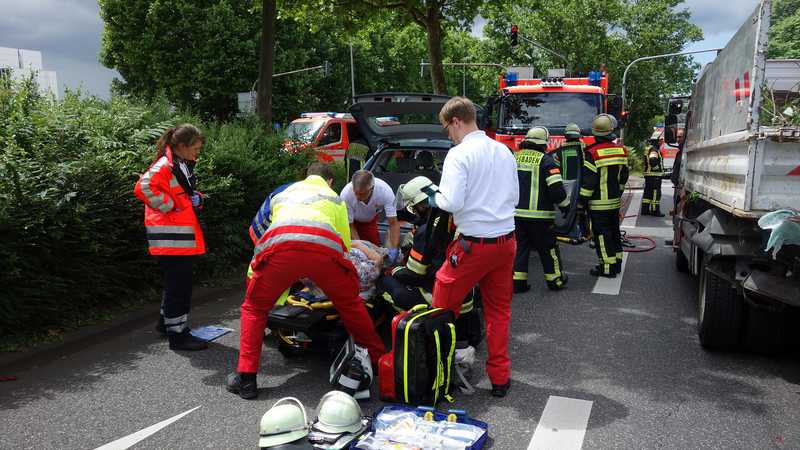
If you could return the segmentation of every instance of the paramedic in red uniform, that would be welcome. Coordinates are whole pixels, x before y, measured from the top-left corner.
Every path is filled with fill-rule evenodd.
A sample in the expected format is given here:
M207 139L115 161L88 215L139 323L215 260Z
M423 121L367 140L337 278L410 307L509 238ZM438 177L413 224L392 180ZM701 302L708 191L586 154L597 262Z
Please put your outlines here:
M193 262L196 256L204 254L206 249L203 234L196 213L203 205L203 195L196 189L195 164L204 142L201 132L192 124L183 124L165 131L157 143L157 155L152 165L140 178L134 188L135 195L145 204L144 222L150 254L158 257L164 276L164 286L159 320L156 329L167 336L171 350L201 350L207 348L206 342L193 336L189 328L189 315L192 292Z
M427 192L431 205L451 213L460 236L449 245L446 262L437 273L433 294L433 306L446 308L458 315L462 302L471 288L479 284L482 297L488 351L487 372L492 384L492 396L504 397L510 386L510 360L508 348L512 293L513 287L512 281L513 265L516 250L514 214L519 195L516 161L511 151L504 145L490 138L476 126L476 108L468 98L454 96L440 110L439 119L455 146L447 153L438 192Z
M255 398L258 394L256 380L265 328L269 312L281 294L300 278L309 278L327 294L338 312L345 327L356 343L366 348L374 364L385 351L382 342L376 333L371 319L359 295L359 278L353 265L345 256L349 251L351 242L347 208L342 200L330 187L334 177L330 166L320 163L312 163L307 170L307 179L294 183L270 199L271 225L258 241L251 264L252 273L241 308L239 361L237 371L228 376L227 389L245 399Z

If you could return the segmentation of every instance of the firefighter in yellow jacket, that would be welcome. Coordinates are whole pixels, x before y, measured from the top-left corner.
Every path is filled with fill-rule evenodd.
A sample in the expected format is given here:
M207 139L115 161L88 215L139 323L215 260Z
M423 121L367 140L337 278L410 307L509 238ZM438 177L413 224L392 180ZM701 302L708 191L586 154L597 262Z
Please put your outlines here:
M546 127L534 127L527 134L525 138L520 144L520 150L515 154L519 184L519 201L515 213L517 247L513 273L514 293L520 293L530 290L528 283L528 268L531 249L535 249L539 254L544 271L544 277L549 290L561 290L567 282L567 276L563 271L560 255L554 230L556 207L565 212L569 205L569 199L563 186L560 168L551 155L545 153L550 136Z
M661 189L662 179L664 173L663 158L660 152L661 134L656 131L651 137L649 143L645 148L644 153L644 170L643 175L645 180L645 184L640 213L642 215L650 215L658 217L664 217L664 215L660 210Z

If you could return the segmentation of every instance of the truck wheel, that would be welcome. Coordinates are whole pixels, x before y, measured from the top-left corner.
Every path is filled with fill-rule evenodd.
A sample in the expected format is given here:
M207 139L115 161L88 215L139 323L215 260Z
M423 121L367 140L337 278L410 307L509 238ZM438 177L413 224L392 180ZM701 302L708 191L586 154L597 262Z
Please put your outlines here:
M698 333L700 342L703 348L724 350L736 348L739 344L743 321L744 304L736 289L731 286L729 282L709 271L707 267L709 258L703 254L703 262L700 274L698 305ZM732 268L732 261L726 261L730 264L723 263L724 269Z
M689 264L688 260L680 248L677 248L675 252L675 261L676 271L683 273L689 273L690 269L689 268Z

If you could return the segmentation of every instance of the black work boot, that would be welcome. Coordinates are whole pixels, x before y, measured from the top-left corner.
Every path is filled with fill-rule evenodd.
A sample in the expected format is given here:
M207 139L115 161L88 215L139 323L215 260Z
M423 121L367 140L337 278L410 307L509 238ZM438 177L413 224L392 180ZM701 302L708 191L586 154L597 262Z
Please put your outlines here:
M547 288L553 291L563 290L568 281L568 277L566 273L563 273L561 277L554 281L547 282Z
M233 372L227 376L227 385L226 387L229 392L237 394L243 399L255 399L258 395L257 381L255 373L243 373Z
M168 334L170 350L180 350L191 351L202 350L208 348L208 344L207 342L192 335L187 328L184 332L176 334Z
M531 287L527 282L519 280L515 280L513 283L513 293L524 293L530 291Z
M501 398L506 396L510 388L510 379L506 384L498 385L492 384L492 388L491 393L492 396Z
M605 273L598 265L590 270L590 275L593 276L597 277L616 278L616 274L613 270L609 273Z

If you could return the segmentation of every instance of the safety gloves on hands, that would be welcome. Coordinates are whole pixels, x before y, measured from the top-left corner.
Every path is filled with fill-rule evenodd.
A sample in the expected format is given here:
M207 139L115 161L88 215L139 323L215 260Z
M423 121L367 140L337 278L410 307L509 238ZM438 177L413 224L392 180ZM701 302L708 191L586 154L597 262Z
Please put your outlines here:
M193 207L199 207L202 203L202 198L201 194L197 193L195 193L191 196L191 200Z
M396 264L400 253L399 252L399 248L389 248L387 249L388 255L388 261L391 265Z

